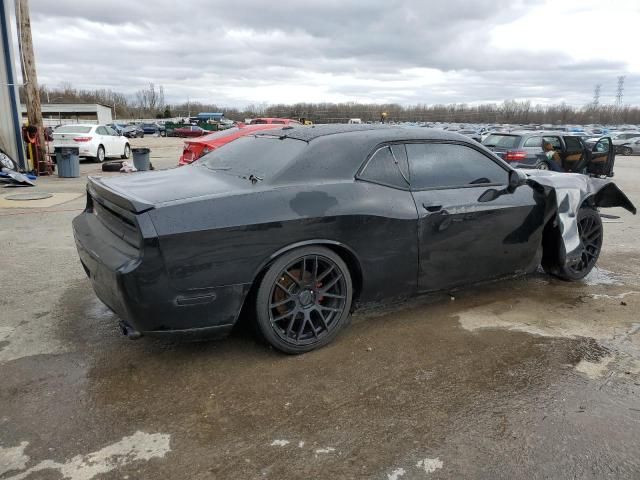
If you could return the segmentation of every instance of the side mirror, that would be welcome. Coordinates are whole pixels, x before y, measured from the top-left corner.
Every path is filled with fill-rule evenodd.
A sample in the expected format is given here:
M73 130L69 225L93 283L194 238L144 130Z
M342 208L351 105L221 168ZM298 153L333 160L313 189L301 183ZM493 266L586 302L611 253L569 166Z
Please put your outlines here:
M513 193L519 187L526 184L527 178L526 174L522 170L516 169L510 170L507 190L509 193Z

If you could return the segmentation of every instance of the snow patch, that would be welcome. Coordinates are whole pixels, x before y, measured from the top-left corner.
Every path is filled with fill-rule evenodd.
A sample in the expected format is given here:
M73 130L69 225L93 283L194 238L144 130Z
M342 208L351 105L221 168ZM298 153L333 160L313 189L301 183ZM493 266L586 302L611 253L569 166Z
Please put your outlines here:
M600 268L594 267L591 272L582 279L582 282L588 285L620 285L623 283L617 279L612 272Z
M387 475L388 480L397 480L401 477L405 475L406 471L402 468L397 468Z
M443 462L437 457L432 459L426 458L417 462L416 467L422 469L425 473L430 474L443 467Z
M596 379L600 378L605 374L608 369L608 364L614 360L614 356L602 357L598 362L593 362L583 359L575 365L575 370L585 375L591 379Z
M615 295L599 294L591 294L590 297L594 299L599 299L603 298L612 299L622 299L630 295L640 294L640 292L638 291L628 291L630 292L626 292L619 294Z
M24 452L29 443L30 442L24 441L15 447L0 447L0 476L7 472L15 470L23 470L26 466L30 458Z
M325 447L327 448L316 449L315 452L317 454L325 454L330 453L335 451L335 448L331 447Z
M290 442L288 440L280 439L276 439L271 442L270 446L280 446L282 447L288 445Z
M29 477L32 473L47 470L58 470L65 480L90 480L99 475L107 473L134 462L138 461L164 457L170 450L170 434L150 434L139 431L128 437L124 437L118 442L86 455L77 455L63 463L52 460L45 460L34 466L5 480L21 480Z

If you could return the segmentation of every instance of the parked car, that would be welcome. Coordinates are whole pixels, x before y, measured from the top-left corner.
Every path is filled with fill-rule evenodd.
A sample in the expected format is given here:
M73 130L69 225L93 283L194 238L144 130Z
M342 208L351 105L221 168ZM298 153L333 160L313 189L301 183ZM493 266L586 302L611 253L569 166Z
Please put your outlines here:
M160 132L160 128L158 124L154 123L142 123L140 126L145 134L159 134Z
M261 131L276 128L282 128L282 125L270 124L259 124L255 125L241 125L221 131L215 132L193 140L186 140L183 149L183 153L179 159L178 166L182 166L190 164L204 155L243 136L255 133Z
M330 343L347 323L350 312L360 305L534 271L541 264L546 271L564 280L582 279L596 264L602 245L602 224L596 207L622 206L635 213L635 207L613 182L580 175L570 176L546 171L514 169L481 145L461 135L431 129L361 125L328 125L270 130L241 138L186 167L122 177L89 177L86 210L72 221L79 257L98 297L120 316L122 331L131 337L177 333L224 335L230 331L244 308L269 343L285 353L302 353Z
M116 123L111 123L106 125L107 126L111 128L115 131L120 135L122 135L125 127L125 125Z
M631 138L616 140L613 141L614 146L617 154L621 154L627 156L640 153L640 136Z
M144 132L140 125L134 124L130 124L126 126L123 129L122 135L128 138L143 138L144 136Z
M615 152L610 137L602 137L590 149L580 137L567 132L522 131L507 133L493 133L484 139L483 145L493 151L501 158L517 168L534 168L544 170L550 169L550 161L543 150L543 142L550 142L561 158L561 167L567 172L575 172L598 176L613 176L613 170L615 158Z
M625 140L636 137L640 136L640 132L612 132L607 136L613 140ZM586 138L585 142L588 146L592 146L602 137L591 137L587 139Z
M19 167L17 162L1 149L0 150L0 172L4 168L14 171L19 171Z
M118 135L114 130L105 125L94 125L77 124L73 125L64 125L57 128L53 133L53 151L59 147L78 147L80 157L90 158L98 162L102 162L109 157L116 157L126 159L130 158L131 150L130 145L126 137Z
M288 125L301 125L301 122L291 119L281 118L264 117L260 118L256 118L252 120L248 123L252 125L259 124L265 124Z
M463 135L464 135L480 143L482 140L482 134L477 131L470 129L463 129L456 132Z
M173 132L173 136L184 137L197 137L209 134L211 132L200 127L193 125L189 125L191 126L186 126L174 129Z

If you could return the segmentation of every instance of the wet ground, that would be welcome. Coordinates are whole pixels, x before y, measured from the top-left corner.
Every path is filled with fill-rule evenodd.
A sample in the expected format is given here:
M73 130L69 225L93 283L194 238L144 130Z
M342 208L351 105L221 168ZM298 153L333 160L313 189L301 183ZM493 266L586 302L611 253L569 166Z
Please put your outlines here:
M69 224L84 203L82 197L44 209L0 209L2 257L0 279L0 479L314 479L549 478L640 479L640 288L639 219L617 208L606 211L621 218L606 220L604 249L599 268L582 283L568 284L539 273L358 313L335 342L322 350L295 357L281 355L257 341L248 329L239 329L226 341L189 343L151 340L128 341L117 332L117 318L96 299L77 259ZM640 158L620 158L616 167L618 184L640 205ZM39 191L82 193L83 180L39 179ZM158 165L172 165L181 143L171 139L154 139ZM83 164L83 173L97 167Z

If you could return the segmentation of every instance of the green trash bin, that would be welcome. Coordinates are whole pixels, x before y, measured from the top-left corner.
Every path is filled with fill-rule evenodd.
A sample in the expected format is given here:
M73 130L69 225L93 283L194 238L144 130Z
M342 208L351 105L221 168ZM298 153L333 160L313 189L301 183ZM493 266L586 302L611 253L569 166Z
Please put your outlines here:
M80 177L79 148L77 147L55 147L55 154L57 166L58 177L67 178L75 178Z
M132 148L133 163L135 167L138 171L143 171L150 170L150 162L149 158L150 150L149 148Z

